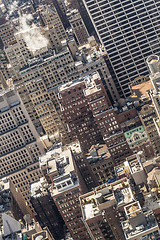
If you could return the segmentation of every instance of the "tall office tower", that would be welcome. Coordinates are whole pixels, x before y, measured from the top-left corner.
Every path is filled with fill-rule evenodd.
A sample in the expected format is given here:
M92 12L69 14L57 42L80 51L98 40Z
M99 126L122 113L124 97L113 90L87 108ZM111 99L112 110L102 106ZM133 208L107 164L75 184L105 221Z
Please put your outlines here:
M59 5L64 15L65 14L66 16L67 7L66 6L66 2L63 0L58 0Z
M92 113L103 138L104 142L105 142L113 160L113 164L116 165L124 161L127 156L131 154L131 151L125 137L118 120L117 115L114 108L112 107L108 97L104 89L102 82L98 73L94 73L90 76L88 76L88 84L86 84L86 88L84 90L84 95L92 112Z
M3 50L0 50L0 71L2 75L1 77L2 77L4 84L8 81L11 81L11 77L13 76L13 71L12 71L7 59L5 55Z
M61 145L56 145L54 149L48 152L40 158L40 165L42 170L45 174L47 181L51 183L51 187L50 189L51 195L57 207L57 208L63 219L74 240L78 239L83 240L88 240L90 239L86 228L82 220L79 198L80 194L86 192L87 190L86 186L82 177L76 170L71 150L66 148L62 148Z
M69 27L69 22L64 12L63 13L63 9L61 9L61 4L59 0L46 0L48 1L41 0L41 2L44 6L46 4L51 6L51 7L55 8L61 21L62 22L64 27L65 27L65 29Z
M47 226L55 240L65 239L64 238L64 222L54 202L48 189L49 185L42 177L39 182L32 183L31 186L31 203L35 212L35 217L42 229Z
M95 39L93 36L88 39L88 43L83 46L79 47L80 50L79 55L77 51L77 58L75 62L75 66L81 77L87 75L85 74L90 74L94 71L98 71L106 91L112 103L120 98L115 85L112 78L111 74L107 66L108 58L106 54L106 52L103 47L96 43Z
M13 70L16 76L17 72L18 74L19 69L23 67L23 66L27 64L27 59L31 58L32 56L31 52L30 51L27 47L26 42L25 44L24 40L21 40L21 43L20 43L15 40L12 44L5 47L4 50L5 53L9 62L10 63Z
M94 27L87 11L83 2L83 0L68 0L67 2L69 6L69 9L78 9L86 27L90 35L95 35L93 36L97 37Z
M1 132L0 141L0 159L1 163L0 174L0 178L6 177L11 179L15 187L19 189L23 196L25 200L29 205L30 192L30 188L29 183L38 180L41 176L41 172L39 168L39 164L38 159L40 155L44 153L44 150L40 141L40 139L22 102L16 90L13 87L0 91L0 109L1 107L0 116L0 134Z
M11 44L15 41L16 41L15 37L14 36L14 31L12 27L10 22L6 21L7 20L3 17L4 18L0 18L0 38L2 42L4 47L6 47Z
M75 10L69 11L67 14L67 16L69 20L73 33L74 34L77 41L79 45L81 45L88 42L89 35L87 29L79 12L76 8Z
M58 131L63 135L64 141L68 141L69 139L65 123L64 123L62 114L61 114L59 101L58 96L58 85L77 78L78 73L75 70L74 61L71 53L68 47L64 47L63 50L53 55L47 54L43 57L35 59L21 69L20 70L20 74L21 78L15 83L27 110L28 111L33 122L37 120L33 114L35 111L47 135L51 137Z
M112 190L111 186L107 186L104 184L105 185L101 185L94 189L94 191L85 194L80 196L80 201L82 213L83 220L90 235L90 239L96 240L97 239L101 239L105 240L109 239L114 240L125 240L124 234L121 225L117 209L117 204L115 196Z
M67 39L67 35L65 29L61 20L56 10L57 9L51 6L44 5L42 6L38 9L38 11L40 14L43 22L45 26L49 26L51 29L51 27L54 28L57 35L59 39L59 41L65 39Z
M102 137L99 130L89 105L86 98L85 99L84 90L86 89L87 81L87 76L86 78L78 79L80 80L70 82L59 87L59 94L61 105L61 110L71 133L72 139L74 140L78 139L81 145L82 151L87 152L90 148L93 145L102 142Z
M159 30L160 24L157 17L160 15L159 4L156 0L124 1L125 0L117 1L109 1L103 0L101 1L97 0L93 1L87 0L83 0L101 42L105 46L110 62L110 68L113 69L114 76L114 80L121 96L127 97L131 93L128 86L136 77L148 74L147 67L145 63L146 58L151 54L156 53L160 53L160 45L159 47L160 35Z

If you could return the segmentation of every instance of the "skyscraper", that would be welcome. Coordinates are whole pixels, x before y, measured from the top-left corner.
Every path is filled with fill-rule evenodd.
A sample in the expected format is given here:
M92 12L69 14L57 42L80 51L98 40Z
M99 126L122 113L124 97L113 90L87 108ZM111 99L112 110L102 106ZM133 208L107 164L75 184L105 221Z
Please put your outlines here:
M10 87L0 92L0 160L1 164L0 171L0 179L6 177L11 179L14 185L22 194L25 200L29 205L30 193L30 183L38 180L42 176L39 168L39 164L38 160L40 155L44 154L44 150L39 137L19 96L17 92L14 87Z
M72 236L73 240L90 240L89 235L84 223L83 223L80 205L79 198L81 194L86 192L87 190L85 183L80 172L77 172L77 169L74 163L74 159L71 150L71 148L73 152L73 146L64 147L59 144L57 144L52 150L48 152L40 158L40 166L44 175L46 180L51 183L50 192L54 202L60 214L64 221L67 228ZM74 146L78 149L76 151L80 150L78 146ZM46 212L46 208L44 211ZM39 208L36 209L39 210Z
M94 25L100 40L105 47L107 51L110 62L109 66L112 71L117 88L121 96L127 97L130 93L128 86L136 77L143 75L148 75L148 71L147 67L145 63L146 58L151 54L155 53L160 54L160 22L158 18L160 14L159 3L157 0L116 0L112 1L100 0L83 0Z

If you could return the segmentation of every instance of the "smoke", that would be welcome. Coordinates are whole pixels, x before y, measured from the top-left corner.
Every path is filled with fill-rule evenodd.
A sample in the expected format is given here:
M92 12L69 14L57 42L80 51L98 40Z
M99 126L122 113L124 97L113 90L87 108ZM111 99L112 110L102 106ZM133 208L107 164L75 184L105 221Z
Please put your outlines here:
M11 5L8 6L8 10L6 19L10 19L9 18L16 10L18 10L18 7L19 1L16 1L16 0L12 2Z
M33 52L34 52L43 48L46 48L48 44L48 39L41 34L40 29L41 28L37 27L34 23L32 23L33 18L31 14L23 14L23 15L19 17L19 21L20 27L19 25L19 30L18 34L20 34L24 40L28 48Z

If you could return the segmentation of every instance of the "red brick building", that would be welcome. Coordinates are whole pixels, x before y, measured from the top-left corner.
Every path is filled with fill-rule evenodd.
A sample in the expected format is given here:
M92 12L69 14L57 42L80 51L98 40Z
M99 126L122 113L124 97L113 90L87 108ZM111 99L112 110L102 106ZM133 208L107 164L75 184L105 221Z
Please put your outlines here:
M77 170L75 166L74 161L73 155L71 151L71 146L64 148L58 145L54 149L46 153L40 160L40 164L43 171L46 167L48 177L47 179L45 175L46 180L51 179L50 192L51 196L65 224L71 235L74 240L88 240L90 239L86 228L82 220L82 216L79 199L80 194L85 193L87 190L86 185L80 173L75 170Z
M73 140L78 139L84 152L87 152L91 146L102 142L102 138L106 144L113 160L114 166L125 160L126 157L131 154L131 151L125 137L118 120L117 114L115 110L112 106L108 96L104 88L101 80L99 74L95 72L94 73L76 81L77 82L71 82L64 85L60 88L61 109L65 119L67 123L72 136Z
M125 160L126 157L131 154L131 151L128 144L126 140L123 132L119 123L117 115L109 100L109 98L106 93L102 84L100 77L98 73L94 73L90 78L90 83L86 88L84 92L85 92L85 96L89 105L95 120L100 130L103 137L104 142L105 142L112 157L114 165L115 164L116 165Z
M81 79L80 79L75 82L71 82L64 85L59 89L60 94L61 106L61 110L64 116L65 120L68 125L73 141L77 139L78 139L84 152L87 152L91 146L98 143L103 141L102 138L101 134L99 130L96 122L94 118L91 110L86 98L84 94L84 90L86 89L86 85L85 78Z

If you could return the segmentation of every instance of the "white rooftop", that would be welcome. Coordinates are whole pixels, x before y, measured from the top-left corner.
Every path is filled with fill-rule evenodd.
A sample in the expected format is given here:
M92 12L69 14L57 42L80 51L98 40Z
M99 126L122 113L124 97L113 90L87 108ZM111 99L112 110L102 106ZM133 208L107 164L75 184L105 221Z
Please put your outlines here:
M61 144L57 144L55 148L52 150L48 152L43 156L40 159L40 165L42 169L47 169L48 173L51 177L53 180L53 184L52 195L54 195L79 185L78 179L75 171L72 154L70 149L71 145L68 146L68 150L67 148L62 148ZM73 149L74 151L74 147L78 152L79 148L79 145L73 144Z

